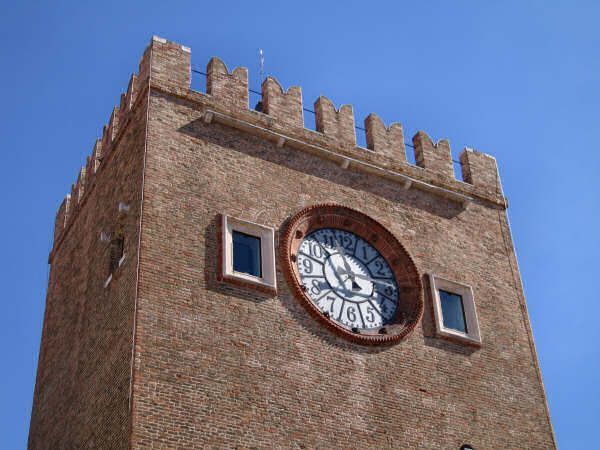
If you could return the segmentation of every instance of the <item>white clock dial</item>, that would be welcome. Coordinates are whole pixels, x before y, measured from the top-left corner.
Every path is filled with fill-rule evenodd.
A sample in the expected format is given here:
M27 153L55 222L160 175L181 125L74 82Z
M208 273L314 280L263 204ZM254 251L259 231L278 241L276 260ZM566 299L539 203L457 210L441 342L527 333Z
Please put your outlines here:
M330 319L348 329L366 330L381 327L392 321L398 305L398 287L392 271L387 262L377 250L363 239L351 232L334 228L322 228L312 232L304 238L298 250L297 265L301 281L309 298Z

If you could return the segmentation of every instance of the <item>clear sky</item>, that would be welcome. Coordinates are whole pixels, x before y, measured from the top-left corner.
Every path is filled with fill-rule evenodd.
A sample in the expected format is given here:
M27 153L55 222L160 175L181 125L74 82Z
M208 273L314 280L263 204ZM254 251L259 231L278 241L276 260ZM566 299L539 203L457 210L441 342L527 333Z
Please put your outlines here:
M305 106L310 107L321 93L338 105L353 104L357 125L372 111L387 122L401 121L408 139L421 128L435 140L449 138L455 159L465 145L493 155L498 160L532 324L556 436L561 449L586 449L597 443L597 426L600 421L599 296L597 288L599 243L598 132L600 97L600 2L590 1L343 1L262 2L233 0L225 2L109 2L3 2L0 20L0 72L2 141L0 159L3 218L0 229L5 241L0 270L4 290L0 320L0 340L4 362L0 377L0 434L3 448L26 448L45 300L49 253L56 210L98 138L152 35L157 35L191 47L193 68L204 70L211 55L219 56L229 67L248 66L251 86L258 91L258 48L265 50L265 72L276 77L284 86L302 85ZM192 87L204 91L204 78L196 75Z

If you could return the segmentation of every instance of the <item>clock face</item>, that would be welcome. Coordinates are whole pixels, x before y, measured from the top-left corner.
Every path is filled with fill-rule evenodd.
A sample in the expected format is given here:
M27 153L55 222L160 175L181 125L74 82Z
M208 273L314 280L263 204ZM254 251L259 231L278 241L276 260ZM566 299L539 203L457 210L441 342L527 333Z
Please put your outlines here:
M296 261L298 273L305 293L316 307L329 319L350 330L370 330L382 327L393 320L398 306L399 294L398 286L393 272L388 263L378 250L356 234L346 230L335 228L320 228L306 235L299 246Z
M420 273L408 252L392 233L375 220L360 212L343 206L332 204L322 204L306 207L290 219L280 240L279 248L282 271L294 296L317 322L342 337L356 343L368 345L387 345L397 342L413 330L423 314L424 293Z

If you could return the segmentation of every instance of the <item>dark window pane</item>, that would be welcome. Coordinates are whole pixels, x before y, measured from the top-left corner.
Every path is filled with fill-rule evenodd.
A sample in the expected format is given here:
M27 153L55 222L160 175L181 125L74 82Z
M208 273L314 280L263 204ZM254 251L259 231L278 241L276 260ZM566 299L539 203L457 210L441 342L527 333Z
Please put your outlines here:
M258 277L262 277L261 262L261 243L260 238L235 231L233 231L233 271L245 273Z
M124 249L124 238L120 237L112 240L110 244L110 255L109 274L114 273L119 266L119 263L123 255Z
M444 327L457 330L462 332L467 333L466 323L463 306L462 297L459 295L440 290L440 297L443 316Z

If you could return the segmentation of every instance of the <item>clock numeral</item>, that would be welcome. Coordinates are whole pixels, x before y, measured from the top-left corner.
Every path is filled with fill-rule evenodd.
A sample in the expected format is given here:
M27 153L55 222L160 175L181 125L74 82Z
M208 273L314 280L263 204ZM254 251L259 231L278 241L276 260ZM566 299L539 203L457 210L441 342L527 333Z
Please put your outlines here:
M356 316L356 312L354 307L351 306L347 308L347 317L350 322L355 322L357 317Z
M340 245L346 250L352 250L353 248L353 240L351 237L344 233L341 237L341 240Z
M375 321L374 309L370 306L367 306L366 311L367 309L367 313L365 317L367 321L367 322L372 323Z
M331 248L335 248L335 240L334 236L328 233L322 236L322 238L325 244Z
M375 283L374 289L374 293L376 293L393 300L396 296L397 292L395 287L393 287L386 285L381 285L377 283ZM386 281L388 280L392 283L392 279L386 279Z
M313 265L312 261L307 258L303 258L302 264L304 267L305 271L307 274L311 274L313 271Z
M330 305L329 306L329 313L332 314L334 313L334 305L336 298L331 296L327 296L326 299L327 300L331 301Z
M383 262L379 259L378 259L374 261L375 269L375 275L380 276L388 276L388 274Z
M311 293L315 295L317 295L321 293L321 284L319 280L313 279L312 281L312 285L310 289Z
M310 255L316 257L314 258L321 259L323 256L323 249L320 244L319 244L315 242L311 242L310 244L309 242L309 251Z
M370 244L358 236L345 230L332 228L322 228L308 234L301 243L297 265L307 294L315 304L330 320L348 327L358 327L362 329L372 329L389 322L397 307L399 290L391 269L384 257ZM362 290L351 290L349 282L352 278L355 289L358 283ZM368 284L372 290L371 296L366 298ZM361 278L370 282L360 282ZM355 273L356 277L352 277L350 273Z
M380 305L382 317L386 319L387 320L389 320L394 313L396 308L394 304L392 307L390 307L384 303Z

